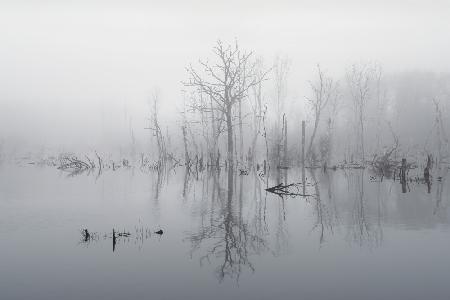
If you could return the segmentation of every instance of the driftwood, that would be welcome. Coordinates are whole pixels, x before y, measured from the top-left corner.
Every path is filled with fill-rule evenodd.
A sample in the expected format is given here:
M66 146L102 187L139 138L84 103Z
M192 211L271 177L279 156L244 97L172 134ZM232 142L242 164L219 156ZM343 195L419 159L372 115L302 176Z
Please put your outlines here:
M90 161L86 162L77 158L76 156L64 156L60 158L60 164L58 168L59 169L63 170L76 171L82 171L91 169L93 167Z
M272 193L281 197L287 196L296 197L294 196L313 197L317 195L313 194L306 194L303 190L304 185L301 183L297 183L285 184L281 183L277 185L266 189L265 189L267 192ZM305 183L305 185L313 186L315 184Z

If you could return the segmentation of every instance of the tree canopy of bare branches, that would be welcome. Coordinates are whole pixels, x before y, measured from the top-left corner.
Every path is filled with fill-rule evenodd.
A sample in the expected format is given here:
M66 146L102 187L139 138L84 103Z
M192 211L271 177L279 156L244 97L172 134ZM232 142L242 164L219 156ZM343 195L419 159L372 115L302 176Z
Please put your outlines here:
M214 104L212 107L198 105L196 109L209 112L213 111L220 112L214 117L219 121L225 121L227 130L227 144L228 162L232 167L234 158L233 154L234 150L233 132L234 120L234 111L236 104L247 98L249 90L263 81L266 76L268 71L264 72L262 76L256 73L256 62L253 57L253 52L248 52L241 49L236 41L234 45L225 45L219 40L213 48L214 59L210 61L199 60L199 67L195 68L191 65L187 67L187 72L189 77L188 81L183 83L185 86L192 87L200 94L206 95L211 99Z
M310 138L307 153L307 158L311 160L312 153L312 149L319 125L320 119L323 112L326 107L330 101L337 93L338 84L334 82L332 78L326 75L321 68L320 65L317 65L317 73L318 77L315 82L310 82L312 93L312 97L305 97L313 113L314 122L314 126L313 131Z
M374 76L374 70L372 66L368 64L361 64L353 64L351 68L347 73L347 80L353 103L354 110L355 114L355 120L357 124L358 132L358 145L361 158L363 165L365 161L365 144L364 140L365 126L365 121L367 104L369 99L370 86Z

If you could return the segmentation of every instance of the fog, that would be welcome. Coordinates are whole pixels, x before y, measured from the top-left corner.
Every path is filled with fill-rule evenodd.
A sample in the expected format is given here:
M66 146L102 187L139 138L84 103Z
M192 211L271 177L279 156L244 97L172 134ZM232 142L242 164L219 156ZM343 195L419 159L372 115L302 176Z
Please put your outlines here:
M64 149L88 149L121 145L127 140L130 127L142 144L148 142L147 118L150 112L149 100L154 90L159 89L161 122L178 134L183 106L182 91L186 88L180 83L187 79L186 66L211 56L211 50L218 39L231 44L237 39L241 48L251 50L269 66L277 55L290 58L291 64L289 69L287 103L299 108L295 114L307 119L309 113L304 107L304 97L310 94L308 81L313 79L315 67L318 62L333 78L342 79L351 64L362 61L374 61L382 65L385 74L408 71L445 72L450 71L450 40L446 38L450 28L448 1L338 1L323 1L316 3L309 1L188 1L76 1L2 1L0 6L0 138L24 148L46 147ZM273 88L267 83L268 97L273 94Z
M26 1L0 0L0 299L247 299L449 299L450 205L450 2L413 0L271 1L132 1Z

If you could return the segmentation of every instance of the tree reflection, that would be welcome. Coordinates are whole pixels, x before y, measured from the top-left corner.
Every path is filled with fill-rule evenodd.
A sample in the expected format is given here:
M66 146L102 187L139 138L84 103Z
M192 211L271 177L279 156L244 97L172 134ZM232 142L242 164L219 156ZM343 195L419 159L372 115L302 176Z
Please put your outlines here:
M328 188L328 197L329 203L326 203L321 196L320 187L321 182L319 182L316 178L315 170L311 170L310 175L314 183L315 195L314 199L315 201L314 206L316 218L316 222L313 226L312 230L319 230L319 244L322 245L325 240L325 235L327 231L331 234L333 234L333 226L337 219L337 210L335 205L331 205L334 201L329 174L325 172L323 180L326 181Z
M442 202L444 191L445 181L448 174L448 168L444 168L441 166L439 166L436 188L436 199L435 206L433 210L433 214L436 215L441 209L445 211L446 205L447 204Z
M286 225L286 208L285 204L286 200L284 195L280 195L277 199L278 199L278 203L277 208L278 208L277 219L277 223L275 235L275 245L274 254L279 255L283 254L283 251L288 248L289 240L289 234ZM283 181L286 186L288 184L287 169L281 170L279 167L277 170L277 177L278 179L277 183L283 183Z
M210 209L210 222L206 224L202 222L199 232L190 234L189 238L192 244L192 252L202 249L206 249L206 253L201 256L201 262L205 260L210 262L213 257L221 261L216 269L216 275L221 282L227 277L236 279L238 281L241 273L246 269L253 272L255 269L250 259L251 254L259 253L261 250L267 248L266 242L260 234L265 230L257 227L263 224L260 213L256 215L256 219L252 222L247 222L243 217L243 181L242 176L239 180L239 185L238 198L234 197L234 185L235 171L230 167L227 171L227 186L226 190L220 187L220 177L213 181L214 186L212 191L216 194L211 197L212 204L211 209L218 205L218 210ZM216 195L218 201L215 201Z
M368 206L366 202L365 187L365 169L360 169L362 170L355 171L348 177L349 189L349 195L353 195L354 199L351 217L352 222L349 234L352 241L360 246L368 245L370 247L380 246L382 241L382 232L372 224L369 217Z

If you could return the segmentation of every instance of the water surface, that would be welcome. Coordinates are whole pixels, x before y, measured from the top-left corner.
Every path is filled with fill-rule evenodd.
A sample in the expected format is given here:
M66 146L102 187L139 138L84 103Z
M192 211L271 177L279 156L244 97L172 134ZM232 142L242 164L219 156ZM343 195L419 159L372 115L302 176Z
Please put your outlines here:
M283 182L301 182L300 170L272 172L269 178L256 171L243 176L236 172L187 172L183 167L161 173L130 168L96 174L83 174L72 176L49 167L22 166L3 164L0 169L0 299L410 299L450 299L450 236L449 183L445 176L440 181L434 180L430 190L422 183L409 182L406 194L398 182L373 178L369 170L308 171L307 176L307 193L315 197L288 196L282 197L265 192L265 188ZM113 251L112 229L131 233L129 237L118 237ZM79 231L87 229L96 237L85 242ZM165 232L160 236L153 232L160 229Z

